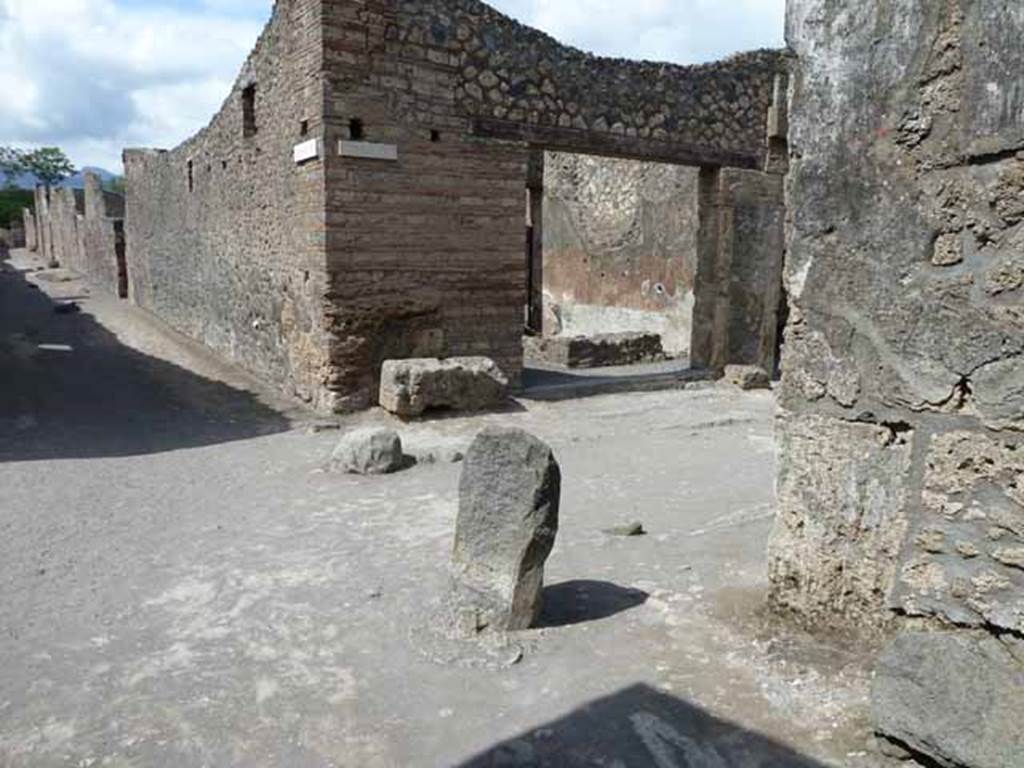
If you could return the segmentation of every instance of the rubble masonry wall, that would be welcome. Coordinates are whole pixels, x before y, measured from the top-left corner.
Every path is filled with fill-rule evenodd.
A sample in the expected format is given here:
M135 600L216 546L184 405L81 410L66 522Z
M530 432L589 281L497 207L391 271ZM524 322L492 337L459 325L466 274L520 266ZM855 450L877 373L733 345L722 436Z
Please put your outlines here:
M779 516L770 561L773 602L817 622L885 625L895 617L918 617L943 625L1024 634L1024 89L1019 86L1024 64L1024 7L1014 3L917 0L837 4L820 0L789 0L788 37L800 58L791 91L793 164L787 185L789 213L787 279L792 311L786 338L780 420Z

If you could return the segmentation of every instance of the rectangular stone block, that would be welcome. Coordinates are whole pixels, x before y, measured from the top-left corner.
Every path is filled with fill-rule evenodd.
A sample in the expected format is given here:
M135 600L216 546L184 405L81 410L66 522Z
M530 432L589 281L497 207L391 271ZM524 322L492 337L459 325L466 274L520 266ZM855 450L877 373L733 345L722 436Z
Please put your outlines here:
M527 359L572 368L591 368L628 365L660 361L665 358L660 336L646 333L618 333L614 334L601 334L590 337L581 336L571 337L556 336L552 337L524 337L524 348Z

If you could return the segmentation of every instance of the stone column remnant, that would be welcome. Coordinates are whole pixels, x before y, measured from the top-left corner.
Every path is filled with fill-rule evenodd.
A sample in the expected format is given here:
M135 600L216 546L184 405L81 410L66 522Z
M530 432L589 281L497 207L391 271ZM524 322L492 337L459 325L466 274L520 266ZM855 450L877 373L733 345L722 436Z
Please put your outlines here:
M464 631L475 632L486 628L502 631L522 630L531 627L541 611L544 564L553 547L558 525L561 477L560 469L550 447L535 437L519 429L487 428L476 437L467 454L459 488L459 507L452 564L453 606L459 627Z

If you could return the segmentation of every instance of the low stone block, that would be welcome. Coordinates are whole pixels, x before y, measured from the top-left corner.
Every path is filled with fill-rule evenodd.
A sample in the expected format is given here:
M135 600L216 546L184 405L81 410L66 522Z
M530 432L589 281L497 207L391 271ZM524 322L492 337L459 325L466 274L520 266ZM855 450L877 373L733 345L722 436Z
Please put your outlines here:
M386 474L397 471L404 466L404 459L402 443L398 434L392 430L377 428L360 428L347 433L341 438L332 455L331 465L333 469L353 474L373 475Z
M527 337L524 341L524 352L528 359L571 368L591 368L637 364L665 360L665 355L660 334L628 332L626 333L602 334L590 337L580 336L573 337L563 336Z
M544 564L553 547L558 526L561 475L559 466L549 446L530 434L518 429L488 428L478 435L468 450L459 486L459 506L452 562L452 597L455 616L462 631L479 631L486 628L502 631L529 629L541 611Z
M508 397L508 379L494 361L485 357L460 357L441 360L429 358L385 361L382 367L379 400L381 406L391 412L404 417L420 415L430 409L448 409L460 411L475 411L493 408L502 404Z
M723 380L744 390L769 389L771 385L771 379L767 372L759 366L741 365L730 365L725 368Z
M953 630L944 632L912 632L897 637L883 654L873 686L872 703L876 727L879 733L943 766L978 768L1005 768L1024 764L1024 664L1012 655L1006 645L989 633Z

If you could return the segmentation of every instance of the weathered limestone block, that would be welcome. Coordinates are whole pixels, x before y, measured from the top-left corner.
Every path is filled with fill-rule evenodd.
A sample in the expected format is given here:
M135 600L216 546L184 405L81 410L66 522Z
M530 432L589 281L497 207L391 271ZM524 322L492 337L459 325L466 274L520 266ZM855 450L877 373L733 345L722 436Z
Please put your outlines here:
M342 437L333 452L331 463L333 469L354 474L372 475L392 473L402 468L404 460L402 443L398 434L392 430L371 427L353 430Z
M912 435L883 426L849 422L829 417L782 412L780 419L782 461L777 484L779 512L769 544L769 574L772 604L781 609L795 612L806 620L827 625L845 621L876 625L882 619L886 600L896 577L898 556L907 531L906 480L910 468Z
M540 613L544 564L553 547L558 525L561 473L550 447L532 435L517 429L488 428L478 435L467 453L459 487L459 507L452 563L453 605L458 622L463 630L476 631L488 628L500 631L528 629Z
M957 768L1005 768L1024 764L1024 665L997 639L985 632L956 632L908 633L897 637L882 656L873 687L872 701L876 728L881 734L942 765Z
M936 616L963 626L991 626L1024 633L1024 541L1024 448L1010 438L960 431L937 435L931 439L926 454L921 516L914 520L905 550L896 598L899 607L910 615Z
M769 389L771 385L771 379L767 372L759 366L741 365L731 365L725 367L724 380L728 383L738 387L743 390Z
M526 337L524 344L527 358L572 368L589 368L627 365L664 360L665 356L659 334L636 332L625 333L601 334L590 337L581 336L571 337Z
M494 361L485 357L459 357L442 360L429 358L385 361L382 366L379 402L384 409L403 417L420 415L430 409L442 408L463 411L483 410L501 405L508 397L508 379Z

